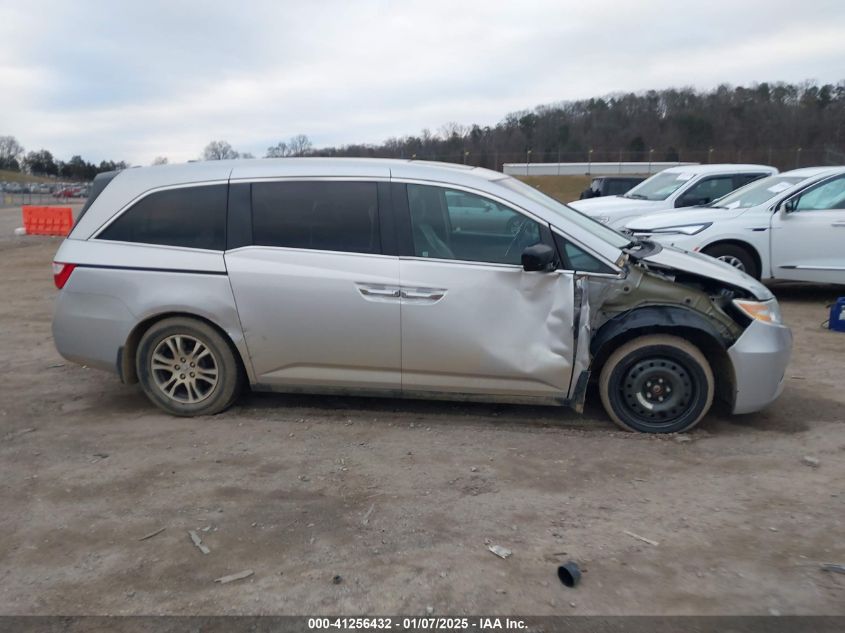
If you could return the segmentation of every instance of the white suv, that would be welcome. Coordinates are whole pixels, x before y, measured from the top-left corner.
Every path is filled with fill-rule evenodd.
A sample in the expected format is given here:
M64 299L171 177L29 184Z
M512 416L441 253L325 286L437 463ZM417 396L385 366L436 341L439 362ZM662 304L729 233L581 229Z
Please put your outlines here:
M667 212L641 217L629 223L627 230L638 237L652 239L663 244L710 255L724 261L756 278L794 280L845 284L845 167L816 167L789 171L753 183L705 207Z
M620 228L639 216L676 208L705 205L751 182L778 173L777 168L762 165L716 164L712 165L688 165L669 168L650 177L623 195L595 198L571 202L569 206L614 228Z

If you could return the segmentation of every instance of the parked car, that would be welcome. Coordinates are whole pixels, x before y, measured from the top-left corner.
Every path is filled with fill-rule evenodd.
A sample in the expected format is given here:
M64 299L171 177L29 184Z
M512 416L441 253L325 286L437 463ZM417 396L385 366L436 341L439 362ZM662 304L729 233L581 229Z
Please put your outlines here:
M660 213L639 218L628 224L628 230L638 237L713 256L759 279L781 279L845 284L845 167L817 167L793 170L755 182L720 199L710 205L696 209Z
M686 165L669 168L650 177L623 195L597 198L572 202L570 206L614 228L621 228L637 217L669 209L705 205L750 182L777 173L777 168L763 165L718 164L714 165Z
M308 159L217 161L134 169L99 175L73 229L55 256L54 279L59 291L53 323L54 344L66 359L117 373L125 383L137 383L152 402L171 414L186 416L218 413L231 405L246 384L257 390L380 395L583 406L590 375L596 377L603 405L612 419L625 429L647 432L683 432L698 423L718 395L736 414L757 411L779 395L791 347L791 331L782 324L777 301L765 286L723 262L622 235L515 179L490 170L417 161L312 158ZM513 233L504 218L518 218L519 228ZM469 216L486 219L471 225Z
M602 197L620 195L624 194L644 180L642 177L623 177L619 176L609 177L601 177L593 178L589 187L581 193L579 199L587 199L597 197Z
M83 188L79 186L68 186L58 190L54 195L58 198L73 198L82 197Z

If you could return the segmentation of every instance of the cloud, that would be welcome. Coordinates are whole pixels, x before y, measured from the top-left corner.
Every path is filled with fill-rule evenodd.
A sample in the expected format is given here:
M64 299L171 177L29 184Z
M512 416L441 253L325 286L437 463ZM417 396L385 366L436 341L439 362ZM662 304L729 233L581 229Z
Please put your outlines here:
M843 80L841 62L845 57L845 5L839 2L808 0L799 12L785 0L710 3L525 1L517 3L376 0L295 2L107 2L81 1L4 7L0 33L0 83L3 87L1 133L14 133L27 148L48 147L64 159L77 152L90 160L109 158L147 164L158 154L176 161L195 158L210 139L226 139L238 149L262 155L266 147L299 132L308 134L317 146L381 140L452 122L494 124L510 111L561 100L672 86L710 87L723 82Z

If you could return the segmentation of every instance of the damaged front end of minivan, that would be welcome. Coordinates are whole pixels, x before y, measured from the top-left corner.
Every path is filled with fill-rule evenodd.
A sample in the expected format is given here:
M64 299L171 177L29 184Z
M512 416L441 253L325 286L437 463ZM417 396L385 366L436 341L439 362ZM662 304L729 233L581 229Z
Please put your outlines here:
M626 250L619 262L625 273L618 277L579 274L576 279L576 311L575 330L577 338L570 403L578 412L582 411L588 384L599 376L613 353L628 342L649 335L668 335L688 341L703 354L710 366L715 383L715 396L734 413L745 413L765 407L780 394L791 347L791 333L781 322L776 300L765 286L725 264L701 255L662 248L659 244L643 241ZM638 393L633 393L631 400L648 408L649 403Z

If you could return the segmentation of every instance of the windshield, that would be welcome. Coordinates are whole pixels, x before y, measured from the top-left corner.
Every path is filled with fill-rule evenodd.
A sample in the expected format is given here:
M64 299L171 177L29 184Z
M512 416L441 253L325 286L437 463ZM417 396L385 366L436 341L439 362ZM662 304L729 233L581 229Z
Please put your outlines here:
M695 177L695 174L689 173L680 173L660 172L647 179L626 193L621 197L657 201L663 201L688 181Z
M595 235L601 239L617 248L621 249L631 245L632 241L631 237L618 232L564 204L532 187L514 178L508 177L495 182L528 198L559 216L571 222Z
M709 207L732 209L739 208L743 209L762 204L773 198L778 194L792 187L802 181L806 177L779 175L775 175L755 181L713 202Z

